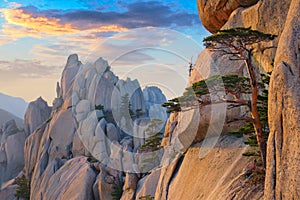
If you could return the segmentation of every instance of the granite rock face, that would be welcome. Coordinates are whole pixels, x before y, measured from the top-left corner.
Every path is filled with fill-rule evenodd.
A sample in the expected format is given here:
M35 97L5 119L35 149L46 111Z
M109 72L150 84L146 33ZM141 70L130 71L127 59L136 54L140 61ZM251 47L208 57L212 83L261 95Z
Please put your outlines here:
M48 105L46 101L44 101L41 97L34 101L29 104L25 114L25 121L24 119L25 127L25 131L27 135L29 135L39 126L50 117L51 112L51 108Z
M86 157L78 157L73 159L72 159L63 164L63 161L56 159L52 161L42 177L41 178L42 181L40 187L34 187L31 194L31 199L49 199L76 199L78 200L93 199L93 192L92 187L96 177L96 174L92 168Z
M272 74L269 92L269 117L270 133L268 141L267 156L267 164L265 190L265 199L271 200L276 199L300 199L300 172L299 168L300 162L300 80L300 2L296 0L292 0L283 32L280 38L276 55L274 70Z
M68 57L67 63L62 73L61 82L61 87L60 91L59 89L60 95L59 97L66 98L68 92L71 87L72 82L80 67L81 63L78 59L78 55L77 54L73 54Z
M221 28L227 21L232 12L239 7L245 7L250 6L258 2L258 0L198 0L198 10L202 23L205 27L208 30L213 33L218 32L216 31L221 29Z
M153 112L160 111L157 117L166 118L162 113L164 109L159 105L165 101L165 97L160 90L154 87L148 90L147 94L149 98L145 101L143 93L137 80L121 80L110 71L110 67L105 59L99 58L94 64L81 64L77 55L71 55L68 60L61 79L61 88L57 86L57 96L53 103L53 110L46 106L48 112L47 117L42 117L40 121L36 122L32 113L44 113L35 106L43 103L40 98L28 108L27 127L29 135L25 145L25 161L24 174L31 182L31 199L62 199L69 198L72 193L78 199L112 199L111 194L115 185L124 186L125 193L123 199L133 199L138 178L132 171L138 169L138 161L135 157L134 138L123 129L122 124L118 124L122 110L126 106L121 100L123 96L128 94L129 108L132 112L130 126L143 117L154 117ZM117 172L116 169L129 171L126 176ZM139 145L145 144L142 140ZM63 177L65 181L59 181ZM148 123L151 118L147 118ZM129 132L133 129L129 127Z
M0 130L0 184L10 180L11 179L17 176L22 170L24 166L24 152L23 150L26 137L24 131L18 129L14 120L11 120L4 124Z

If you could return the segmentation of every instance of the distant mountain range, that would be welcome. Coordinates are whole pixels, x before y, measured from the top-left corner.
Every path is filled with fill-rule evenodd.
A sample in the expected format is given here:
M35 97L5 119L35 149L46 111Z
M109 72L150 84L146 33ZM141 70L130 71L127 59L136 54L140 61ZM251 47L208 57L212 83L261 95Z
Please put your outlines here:
M23 119L20 118L16 116L9 112L2 109L0 109L0 127L5 123L13 119L14 119L18 127L21 128L24 126L23 123Z
M24 119L25 112L27 108L28 104L24 99L20 98L14 97L0 93L0 109L1 109L10 113L16 116L21 119Z

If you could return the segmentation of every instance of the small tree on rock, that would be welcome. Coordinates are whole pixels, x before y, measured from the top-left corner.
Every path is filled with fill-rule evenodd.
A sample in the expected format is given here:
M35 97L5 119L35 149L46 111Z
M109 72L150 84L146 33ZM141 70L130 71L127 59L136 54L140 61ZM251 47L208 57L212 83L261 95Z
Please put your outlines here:
M256 30L251 30L251 28L243 28L235 28L224 30L220 30L218 33L205 38L203 41L205 46L209 49L216 51L221 51L228 55L232 55L231 59L236 60L244 60L250 80L250 84L252 92L251 100L249 106L250 108L251 118L247 119L249 121L253 124L255 131L258 144L260 149L264 167L266 162L266 138L264 137L262 124L260 119L257 105L259 93L259 85L257 79L257 73L252 63L253 45L264 41L269 41L273 40L277 36L269 34L266 34Z

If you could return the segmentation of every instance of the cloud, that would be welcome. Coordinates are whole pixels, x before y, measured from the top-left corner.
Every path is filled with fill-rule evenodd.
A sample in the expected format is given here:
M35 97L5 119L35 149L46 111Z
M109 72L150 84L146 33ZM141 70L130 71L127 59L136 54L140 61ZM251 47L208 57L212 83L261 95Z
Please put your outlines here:
M62 20L58 18L52 17L46 17L43 13L38 13L34 7L26 7L28 8L0 9L0 11L6 21L2 26L2 30L0 32L0 45L22 38L26 37L41 38L47 36L59 36L70 35L83 34L87 37L93 37L97 33L109 33L122 32L128 30L115 24L107 24L91 26L83 28L74 24L67 22L62 22ZM31 11L32 13L28 12Z
M99 23L106 24L116 24L122 27L125 27L129 29L136 28L146 27L150 26L155 27L173 27L192 26L200 22L198 15L194 13L189 13L185 10L175 9L175 10L168 4L164 3L160 1L135 1L137 2L123 4L125 11L111 11L89 10L75 10L63 13L59 13L53 14L64 21L73 23L74 24L82 24L82 22L86 22L85 26L94 25Z
M12 79L27 78L36 78L53 77L57 77L60 73L63 67L59 66L52 66L43 64L41 61L33 60L23 60L17 59L14 61L0 61L0 74L1 80L7 78Z

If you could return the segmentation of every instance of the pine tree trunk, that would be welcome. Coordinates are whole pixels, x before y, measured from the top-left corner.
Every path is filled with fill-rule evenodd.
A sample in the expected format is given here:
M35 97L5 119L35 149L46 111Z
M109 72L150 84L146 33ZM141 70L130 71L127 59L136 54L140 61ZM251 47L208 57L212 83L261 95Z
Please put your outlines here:
M252 91L251 110L250 109L253 120L253 124L255 131L256 136L259 148L260 148L262 160L264 168L266 167L266 141L264 137L263 132L262 125L259 117L257 105L258 97L258 87L256 73L254 67L252 66L251 59L251 52L247 52L248 54L246 61L245 61L248 72L250 78L250 82Z

